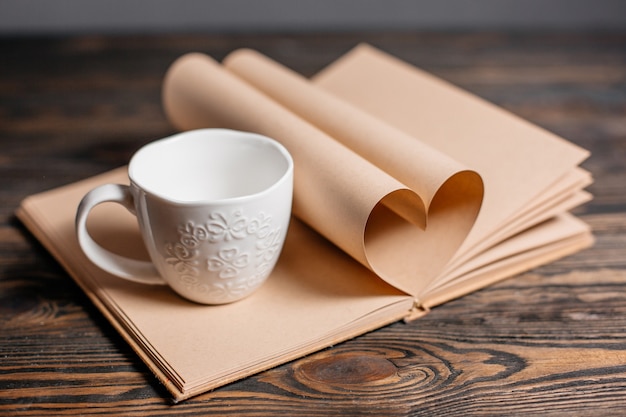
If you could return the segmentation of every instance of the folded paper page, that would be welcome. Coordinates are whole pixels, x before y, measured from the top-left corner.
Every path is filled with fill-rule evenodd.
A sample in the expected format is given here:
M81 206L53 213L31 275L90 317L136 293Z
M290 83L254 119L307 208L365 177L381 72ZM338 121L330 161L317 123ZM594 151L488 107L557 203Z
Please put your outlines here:
M430 145L480 173L485 183L485 199L479 218L460 252L467 250L507 223L511 217L535 201L539 194L550 188L558 180L572 171L588 156L588 152L498 107L367 45L360 45L325 69L314 78L315 85L364 110L373 117L384 120L409 134L418 141Z
M485 194L482 208L475 225L452 261L419 297L429 306L445 302L448 298L426 294L446 284L448 296L461 295L474 289L459 277L468 272L468 265L486 262L472 272L475 279L483 285L536 266L528 260L540 258L547 262L565 253L589 246L593 241L588 226L581 222L567 221L561 215L551 222L561 222L560 233L524 233L535 226L590 199L590 195L580 190L591 183L591 175L577 166L588 157L588 152L510 113L368 45L360 45L314 77L314 84L367 112L371 117L387 121L416 139L437 149L473 168L480 173L485 184ZM533 256L523 253L533 247ZM507 245L496 247L505 240ZM455 292L449 287L458 286Z
M295 165L294 214L394 286L414 296L441 272L471 229L481 204L483 192L482 181L477 173L426 145L421 146L401 131L368 116L353 106L334 99L295 74L251 51L240 51L228 59L226 69L207 56L192 54L180 58L168 73L164 88L165 109L173 123L183 129L218 126L261 132L280 141L294 156ZM251 87L248 73L262 78L258 89ZM283 91L289 91L288 99L278 95ZM317 117L307 117L309 108ZM271 86L271 91L263 89L260 85ZM408 187L414 195L401 187Z

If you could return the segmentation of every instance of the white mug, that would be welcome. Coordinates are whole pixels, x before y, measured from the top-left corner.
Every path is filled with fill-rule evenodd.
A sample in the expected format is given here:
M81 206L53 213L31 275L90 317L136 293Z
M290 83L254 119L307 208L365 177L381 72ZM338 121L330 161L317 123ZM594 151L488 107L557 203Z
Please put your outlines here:
M80 247L93 263L107 272L129 280L149 284L166 284L183 297L204 304L220 304L232 302L248 296L264 282L272 270L282 249L290 219L293 190L293 161L287 150L275 140L256 134L223 129L200 129L182 133L147 144L134 154L128 166L130 185L108 184L97 187L84 196L77 210L76 231ZM140 261L114 254L101 246L90 237L86 225L89 212L102 202L117 202L136 215L141 233L152 262Z

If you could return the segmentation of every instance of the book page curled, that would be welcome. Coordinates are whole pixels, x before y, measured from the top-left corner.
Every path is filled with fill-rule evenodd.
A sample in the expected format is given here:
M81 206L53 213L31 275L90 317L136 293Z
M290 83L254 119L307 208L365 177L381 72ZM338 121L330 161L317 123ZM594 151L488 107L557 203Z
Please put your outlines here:
M291 152L295 164L293 213L358 261L401 290L416 296L442 269L460 245L475 221L483 196L482 180L476 173L399 132L375 121L374 125L352 112L351 106L334 105L314 94L286 84L292 95L288 100L245 76L230 66L236 60L229 60L227 69L206 55L196 53L183 56L172 65L165 79L163 93L165 111L173 124L183 130L207 127L221 127L258 132L278 140ZM287 70L252 53L250 62L244 62L253 74L266 64L270 71L263 71L272 85L293 78L284 74ZM346 129L330 129L318 120L340 120ZM310 110L304 111L292 105L294 101L305 102ZM296 77L297 83L315 91L315 87ZM331 119L328 111L338 113Z

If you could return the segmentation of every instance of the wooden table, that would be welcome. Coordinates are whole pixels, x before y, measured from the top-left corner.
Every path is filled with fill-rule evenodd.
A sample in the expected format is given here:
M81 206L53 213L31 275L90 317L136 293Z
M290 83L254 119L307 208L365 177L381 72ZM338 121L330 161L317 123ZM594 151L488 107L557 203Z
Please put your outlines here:
M150 414L169 415L365 415L388 416L421 415L614 415L626 409L626 32L601 34L517 33L355 33L311 35L230 35L135 37L87 37L44 39L1 39L0 45L0 415ZM366 41L492 101L592 151L592 157L583 165L595 174L594 201L576 211L594 228L597 241L595 247L434 309L428 316L410 324L399 323L173 406L164 389L64 271L12 215L23 197L126 164L132 153L146 142L172 133L160 106L160 83L169 64L184 52L201 51L220 59L235 47L253 47L309 77L360 41Z

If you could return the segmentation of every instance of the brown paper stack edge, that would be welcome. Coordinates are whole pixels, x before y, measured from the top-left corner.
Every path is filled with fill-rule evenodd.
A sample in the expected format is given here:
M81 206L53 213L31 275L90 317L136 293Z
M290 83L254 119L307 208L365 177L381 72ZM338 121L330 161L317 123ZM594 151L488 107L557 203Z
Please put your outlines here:
M74 235L74 218L78 202L89 189L107 182L127 182L125 167L24 199L16 214L63 266L178 401L297 358L393 322L418 318L435 306L521 272L578 251L594 242L588 226L567 212L592 198L583 189L592 182L590 174L579 167L588 152L499 108L368 45L360 45L309 80L251 50L234 51L221 65L203 54L184 55L173 64L164 81L163 98L168 118L181 130L208 127L223 127L262 133L281 141L295 157L294 216L280 261L266 284L255 294L239 302L221 306L202 306L183 300L167 288L130 283L101 272L82 255ZM112 250L139 258L146 257L134 218L120 207L107 203L95 209L88 224L91 235Z

